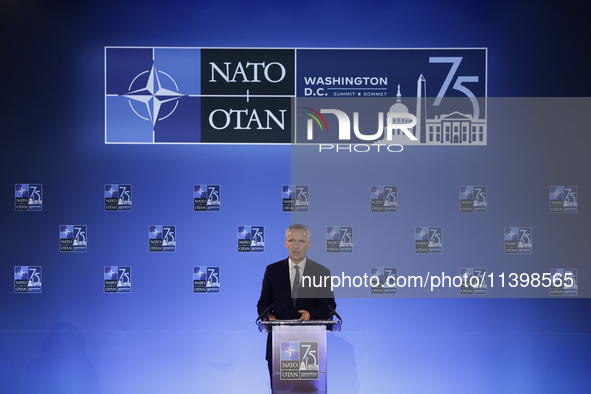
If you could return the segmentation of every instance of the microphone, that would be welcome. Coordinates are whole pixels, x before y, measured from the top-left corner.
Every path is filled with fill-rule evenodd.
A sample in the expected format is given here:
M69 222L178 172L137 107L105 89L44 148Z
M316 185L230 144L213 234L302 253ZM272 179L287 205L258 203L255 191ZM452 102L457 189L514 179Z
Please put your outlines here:
M255 324L258 324L260 320L261 321L262 321L262 317L270 310L274 303L273 301L260 315L259 315L255 322Z
M277 302L282 301L286 299L286 297L280 297L269 304L269 305L258 317L255 323L258 324L260 319L261 321L264 315L274 306L276 307ZM291 297L290 295L289 300L290 302L288 303L280 310L279 311L275 310L274 313L275 316L281 315L285 310L286 309L292 305L291 303Z
M333 307L324 299L322 298L319 299L326 304L329 308L332 314L337 317L340 320L341 324L343 320Z

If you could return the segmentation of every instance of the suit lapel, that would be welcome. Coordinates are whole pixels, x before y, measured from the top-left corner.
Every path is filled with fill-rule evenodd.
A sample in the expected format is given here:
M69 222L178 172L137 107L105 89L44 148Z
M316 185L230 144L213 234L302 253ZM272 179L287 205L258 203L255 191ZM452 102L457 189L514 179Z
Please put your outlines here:
M282 265L280 281L281 283L280 289L285 289L284 296L288 298L291 298L291 286L289 268L289 259L286 259L283 263Z

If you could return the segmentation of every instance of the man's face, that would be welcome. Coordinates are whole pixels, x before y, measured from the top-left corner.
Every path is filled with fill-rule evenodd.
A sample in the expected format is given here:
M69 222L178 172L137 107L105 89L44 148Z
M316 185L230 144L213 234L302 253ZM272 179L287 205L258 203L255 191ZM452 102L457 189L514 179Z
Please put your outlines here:
M306 256L306 252L312 243L306 239L306 232L301 229L296 229L288 231L288 236L285 242L286 248L288 249L289 255L292 261L297 264L303 260Z

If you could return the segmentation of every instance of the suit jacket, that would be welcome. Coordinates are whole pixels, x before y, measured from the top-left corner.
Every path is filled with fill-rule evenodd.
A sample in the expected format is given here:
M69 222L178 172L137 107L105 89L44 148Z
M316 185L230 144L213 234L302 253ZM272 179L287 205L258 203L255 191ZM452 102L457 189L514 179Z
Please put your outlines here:
M267 266L263 280L261 294L257 305L258 315L262 314L266 309L270 307L263 317L264 319L270 314L281 320L292 319L298 319L302 316L297 310L307 310L310 314L310 320L323 320L331 318L329 305L336 310L334 295L330 288L330 272L327 268L313 261L308 258L301 278L308 276L312 278L312 287L308 286L308 281L305 282L306 287L300 287L295 307L292 301L289 268L289 260L285 259ZM267 345L267 360L272 360L271 335L269 335ZM329 277L326 281L327 288L314 286L324 282L325 276Z

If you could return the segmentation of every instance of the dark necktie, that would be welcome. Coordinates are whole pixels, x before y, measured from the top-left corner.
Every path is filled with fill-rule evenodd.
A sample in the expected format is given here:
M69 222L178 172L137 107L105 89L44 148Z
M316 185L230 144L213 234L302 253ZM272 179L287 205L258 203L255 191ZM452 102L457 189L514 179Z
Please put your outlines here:
M298 265L294 265L296 272L295 276L292 290L291 294L293 306L295 307L296 302L300 285L300 280L299 267Z

